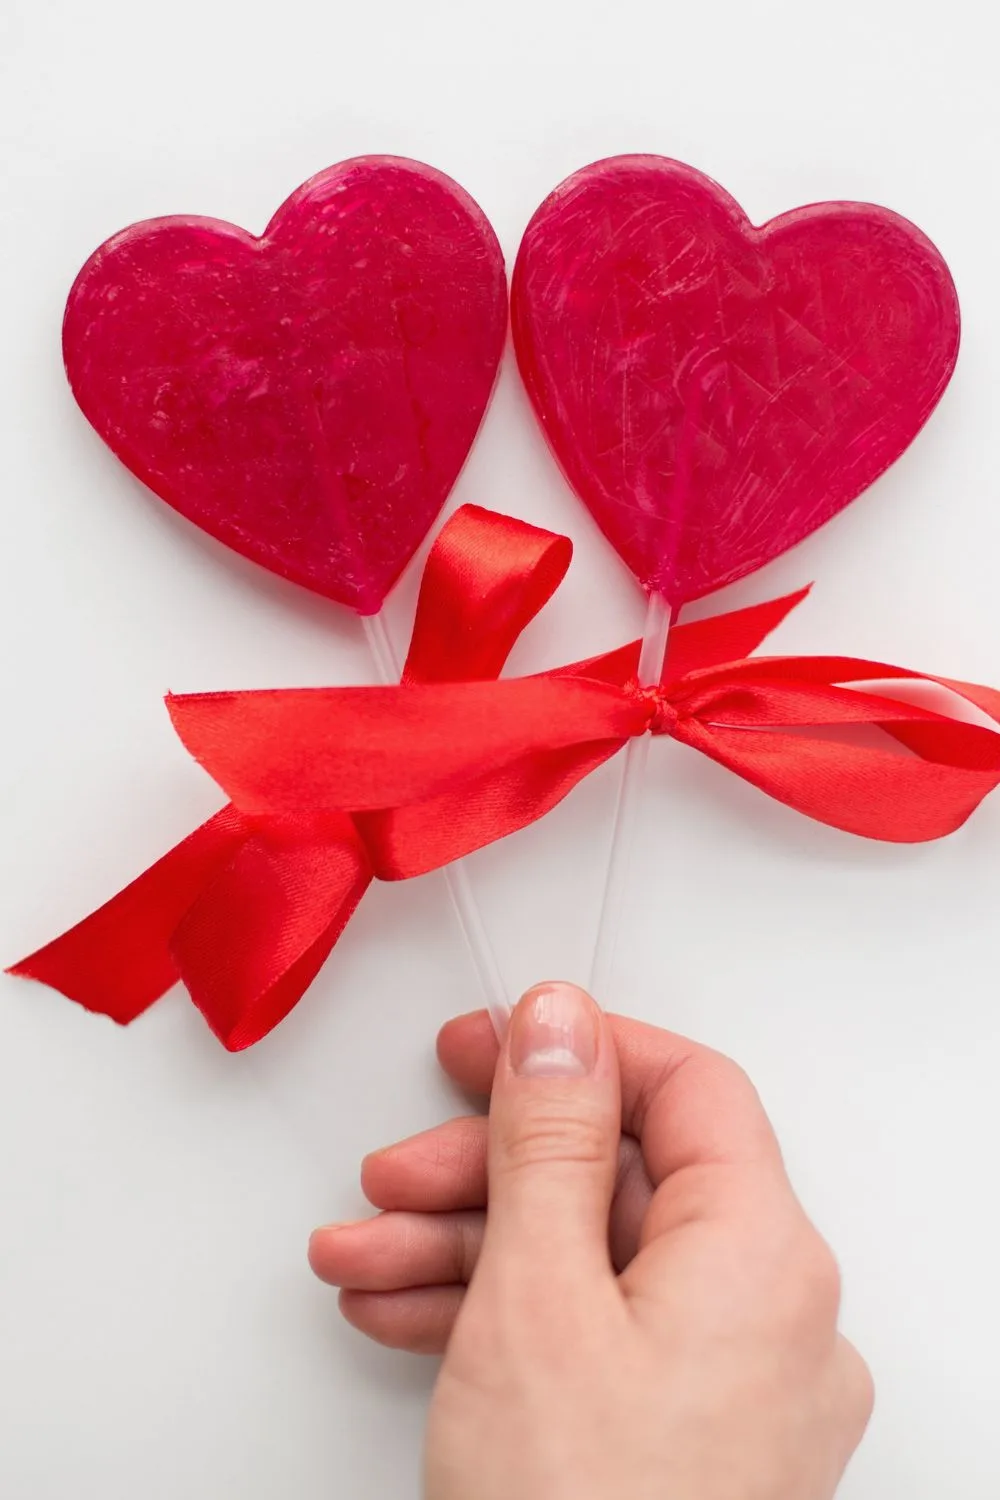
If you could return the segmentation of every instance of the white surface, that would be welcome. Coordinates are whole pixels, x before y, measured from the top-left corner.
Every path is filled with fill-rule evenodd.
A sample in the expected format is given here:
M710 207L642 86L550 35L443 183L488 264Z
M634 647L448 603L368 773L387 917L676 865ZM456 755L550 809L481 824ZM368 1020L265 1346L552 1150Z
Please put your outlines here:
M292 186L329 162L364 151L409 153L451 172L483 203L512 258L522 226L546 190L586 160L628 149L674 154L716 175L757 219L823 196L879 200L917 220L950 259L964 307L965 341L958 376L928 431L876 490L814 539L728 597L745 602L817 578L815 595L780 632L781 648L851 651L984 681L1000 681L1000 515L994 430L1000 375L995 50L981 4L895 0L567 3L386 0L351 4L4 0L0 8L0 177L5 211L0 352L3 664L1 957L8 962L74 921L191 828L218 800L172 736L159 699L162 691L359 681L369 675L360 628L339 611L239 563L143 493L86 427L62 381L58 336L63 299L77 267L103 237L134 219L175 210L213 214L259 229ZM432 1062L436 1025L469 1003L471 980L440 877L373 893L299 1011L249 1058L224 1055L179 992L126 1033L34 985L0 982L0 1492L14 1500L229 1500L416 1500L420 1428L433 1368L373 1349L337 1323L333 1295L311 1282L302 1253L312 1223L360 1210L356 1165L363 1151L456 1109ZM995 1500L1000 1482L996 1154L1000 1130L1000 1024L995 933L1000 891L1000 797L951 840L914 850L873 846L799 819L681 747L655 745L618 1004L729 1049L752 1071L778 1124L797 1183L846 1268L846 1323L877 1372L879 1414L842 1492L850 1500ZM474 859L470 870L512 982L587 974L617 771L596 778L542 824ZM563 485L535 432L509 361L496 405L457 493L571 532L579 545L571 579L518 654L531 667L619 642L641 624L642 602ZM408 630L412 575L391 605L397 640Z

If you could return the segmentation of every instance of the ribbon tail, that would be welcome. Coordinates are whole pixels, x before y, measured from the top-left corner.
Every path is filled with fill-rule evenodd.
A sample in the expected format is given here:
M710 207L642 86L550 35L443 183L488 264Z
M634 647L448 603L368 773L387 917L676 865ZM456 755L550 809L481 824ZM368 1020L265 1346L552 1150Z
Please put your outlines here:
M174 931L205 885L233 855L245 837L245 822L232 805L221 810L111 899L59 937L11 967L8 973L42 982L95 1013L103 1014L123 1025L130 1023L173 986L180 976L170 945Z
M812 818L855 835L891 842L915 843L941 838L961 826L984 798L1000 781L1000 765L978 768L839 742L775 732L724 728L689 719L677 724L676 737L735 773L775 799Z
M348 922L372 878L370 863L352 822L346 816L320 839L282 841L261 833L248 838L225 867L212 879L179 923L171 941L171 953L190 996L223 1046L236 1052L256 1043L286 1017L311 983Z
M809 585L790 594L758 604L693 622L677 624L671 627L662 681L674 681L693 671L708 669L749 657L798 605L804 601L812 589Z
M811 584L786 596L698 621L672 625L669 635L667 655L662 676L662 683L672 683L692 672L712 669L748 658L762 643L808 595L811 589ZM635 640L622 647L566 666L548 675L563 676L581 676L622 685L635 678L638 667L641 641Z

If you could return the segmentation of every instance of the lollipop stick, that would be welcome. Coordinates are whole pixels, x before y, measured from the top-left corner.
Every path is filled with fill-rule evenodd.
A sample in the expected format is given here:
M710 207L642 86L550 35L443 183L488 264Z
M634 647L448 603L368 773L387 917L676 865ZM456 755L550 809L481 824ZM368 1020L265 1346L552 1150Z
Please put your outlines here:
M510 1016L510 1011L505 984L465 867L460 860L442 869L443 876L478 978L481 993L498 1036L502 1041ZM379 675L384 683L398 682L400 675L400 666L381 614L362 616L367 641Z
M614 817L606 880L598 923L591 973L591 991L602 1004L609 1002L625 896L651 736L645 734L630 740L627 746ZM637 675L640 686L655 686L661 679L672 616L671 607L661 594L654 592L649 597Z

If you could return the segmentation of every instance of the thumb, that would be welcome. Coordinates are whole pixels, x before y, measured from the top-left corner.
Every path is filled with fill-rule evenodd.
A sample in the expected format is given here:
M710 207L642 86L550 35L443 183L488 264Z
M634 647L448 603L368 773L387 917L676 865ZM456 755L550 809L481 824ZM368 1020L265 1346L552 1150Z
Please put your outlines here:
M608 1247L608 1221L616 1174L621 1126L620 1080L617 1055L611 1029L595 1002L581 989L566 983L545 983L527 992L515 1009L497 1067L489 1119L489 1209L481 1262L509 1279L523 1277L538 1285L539 1270L554 1269L561 1282L573 1273L604 1272L613 1276Z

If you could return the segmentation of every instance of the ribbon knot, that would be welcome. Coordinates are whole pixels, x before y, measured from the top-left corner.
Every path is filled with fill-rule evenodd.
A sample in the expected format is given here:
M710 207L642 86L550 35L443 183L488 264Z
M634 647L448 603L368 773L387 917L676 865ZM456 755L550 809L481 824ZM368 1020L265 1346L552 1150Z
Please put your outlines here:
M648 715L646 731L656 736L670 736L674 734L680 717L679 710L670 697L669 690L663 685L644 687L636 682L630 689L644 706Z
M533 677L498 680L513 644L560 584L572 557L569 540L467 505L444 526L427 558L403 680L398 687L212 693L167 699L177 735L230 798L228 805L93 914L11 970L44 981L90 1009L127 1024L181 978L223 1045L235 1051L261 1039L296 1004L322 965L372 879L402 880L439 867L537 820L637 734L671 735L796 810L847 832L904 843L937 838L958 828L1000 779L1000 736L994 730L863 689L867 683L920 681L939 685L1000 723L1000 694L993 689L844 657L755 657L751 654L805 596L805 592L672 629L660 686L638 686L639 643ZM851 725L880 730L886 747L844 742Z

